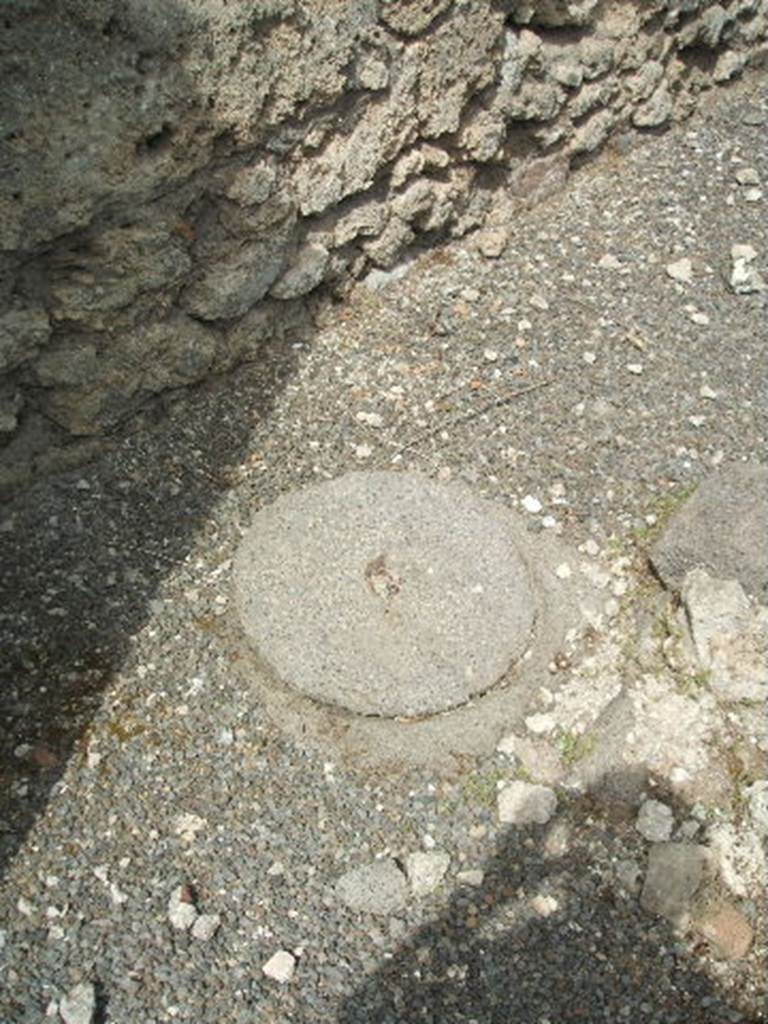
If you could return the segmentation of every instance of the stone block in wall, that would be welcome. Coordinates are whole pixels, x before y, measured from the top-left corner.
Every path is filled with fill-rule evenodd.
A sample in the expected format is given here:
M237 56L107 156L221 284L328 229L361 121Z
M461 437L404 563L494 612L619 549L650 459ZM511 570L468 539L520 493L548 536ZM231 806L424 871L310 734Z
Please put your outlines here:
M181 286L187 280L192 264L183 238L173 235L166 228L150 228L140 225L113 228L56 251L50 261L50 295L52 320L59 323L67 323L93 330L103 330L117 311L127 310L144 294Z
M385 228L378 237L370 241L363 243L362 247L367 256L378 266L385 269L392 267L399 256L415 238L415 233L410 224L393 215L389 219Z
M338 247L343 246L361 236L367 237L379 234L382 230L386 222L388 214L387 203L377 199L366 199L357 202L349 208L340 213L332 228L334 246Z
M639 128L648 128L661 126L669 120L673 111L673 102L666 82L662 82L659 86L645 102L635 109L632 115L632 124Z
M467 158L480 162L488 162L493 160L500 152L505 136L505 121L499 112L480 107L476 109L464 123L457 136L457 141Z
M690 47L701 46L714 49L719 44L724 30L733 18L720 3L715 3L702 11L699 17L683 26L678 37L678 48L683 49Z
M585 85L573 96L568 105L568 112L572 118L577 120L596 109L608 106L619 94L620 88L617 82L612 78L607 78L602 80L591 82Z
M518 121L548 121L555 117L566 102L566 91L555 83L528 78L514 94L506 98L499 106L506 119Z
M390 0L380 5L379 18L387 27L400 34L407 36L417 36L421 34L442 14L451 6L454 0Z
M606 140L617 123L619 117L611 110L604 109L596 112L577 128L568 146L568 151L572 156L592 153Z
M512 17L518 24L533 24L549 28L580 27L587 25L598 7L598 0L529 0L529 2L512 2Z
M316 242L309 242L300 249L291 265L270 289L270 296L279 299L286 299L295 298L309 293L322 282L329 260L329 251L325 246Z
M294 227L290 224L275 230L263 238L243 243L227 256L223 250L219 257L204 267L198 279L185 290L181 297L181 305L189 313L204 320L231 319L244 314L256 303L267 295L268 291L282 273L289 254L288 249Z
M40 306L27 308L11 308L0 316L0 373L6 373L18 367L25 362L34 358L40 349L46 345L51 333L51 329L47 313Z

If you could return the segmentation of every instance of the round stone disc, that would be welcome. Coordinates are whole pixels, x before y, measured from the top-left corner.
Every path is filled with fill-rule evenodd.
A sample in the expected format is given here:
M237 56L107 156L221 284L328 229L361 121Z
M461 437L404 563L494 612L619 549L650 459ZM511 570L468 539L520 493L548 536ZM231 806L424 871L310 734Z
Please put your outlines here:
M420 716L450 709L491 688L528 647L535 614L529 572L513 540L508 513L454 485L442 485L415 473L359 472L287 494L256 514L235 559L236 603L247 638L278 679L311 698L366 716Z

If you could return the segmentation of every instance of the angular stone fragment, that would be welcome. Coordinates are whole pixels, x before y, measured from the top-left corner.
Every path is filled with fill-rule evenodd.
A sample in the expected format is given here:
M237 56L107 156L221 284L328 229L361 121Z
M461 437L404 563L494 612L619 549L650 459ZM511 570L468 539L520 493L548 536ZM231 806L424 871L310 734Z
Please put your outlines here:
M682 924L687 920L693 898L703 880L708 861L708 853L705 847L686 843L659 843L652 847L649 854L647 870L640 898L641 905L647 911L663 917L677 925Z
M418 851L408 855L405 861L405 869L413 895L417 897L428 895L438 887L444 878L450 863L450 857L448 853L435 850L430 851Z
M650 552L652 564L666 586L679 591L687 572L699 566L719 579L738 580L747 592L765 604L768 599L768 467L756 462L725 465L701 484L695 493L675 512Z
M262 971L264 975L284 985L291 980L295 971L296 961L295 957L288 950L278 950L262 967Z
M541 785L529 783L521 780L516 780L506 785L498 792L497 803L500 823L521 826L536 824L546 824L555 812L557 804L556 794L551 788Z
M322 245L314 243L309 243L300 251L294 264L272 287L271 294L274 298L283 299L297 297L308 293L318 285L322 280L330 258L328 250Z
M636 823L637 830L647 839L652 842L664 842L670 839L674 822L672 810L666 805L653 799L643 802Z
M96 1001L94 984L88 982L84 982L74 986L61 1000L59 1006L59 1013L64 1024L92 1024L95 1012Z
M335 888L338 899L352 910L365 913L387 915L401 909L406 904L408 892L405 876L392 859L384 859L353 869L339 878Z

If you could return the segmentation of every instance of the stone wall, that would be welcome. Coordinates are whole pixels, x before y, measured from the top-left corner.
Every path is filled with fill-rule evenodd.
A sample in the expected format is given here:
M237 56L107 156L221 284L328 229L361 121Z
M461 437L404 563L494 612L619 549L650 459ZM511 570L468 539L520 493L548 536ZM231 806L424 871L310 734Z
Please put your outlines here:
M302 321L308 295L338 291L373 268L389 268L409 249L482 228L477 241L491 254L503 244L503 232L491 229L522 206L560 190L574 164L600 148L615 132L657 130L690 114L702 92L764 62L768 49L768 4L760 0L236 0L11 0L3 5L0 222L0 467L5 490L83 451L165 390L186 386L257 356L264 341Z

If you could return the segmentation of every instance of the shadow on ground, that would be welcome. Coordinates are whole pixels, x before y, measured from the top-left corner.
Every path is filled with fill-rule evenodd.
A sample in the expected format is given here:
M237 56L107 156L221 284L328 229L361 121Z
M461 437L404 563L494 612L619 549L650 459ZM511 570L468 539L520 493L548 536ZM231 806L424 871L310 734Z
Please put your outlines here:
M299 321L285 322L282 338L256 352L254 364L234 377L211 382L172 400L181 404L160 432L151 429L170 396L139 412L138 432L114 439L112 450L95 465L39 483L0 507L0 877L41 810L100 703L104 689L119 670L137 632L149 618L156 591L172 567L183 561L210 525L211 510L232 482L230 469L242 460L254 431L262 428L295 365L297 340L309 343L310 323L299 313ZM7 11L8 17L38 19L40 63L54 79L67 60L61 49L74 47L78 34L56 30L69 16L68 9L56 15L41 6ZM105 124L120 124L119 92L101 91L97 66L92 74ZM182 30L199 12L179 1L165 6L161 20ZM179 83L182 71L161 61L174 73L174 88L187 88L189 104L208 110L193 81ZM96 232L121 214L106 197L92 229ZM170 182L205 201L205 179ZM131 47L135 44L113 34L111 18L104 30L103 47ZM47 64L46 45L58 46L58 63ZM29 381L27 405L34 415L37 391ZM217 135L215 113L209 113L208 134ZM60 192L55 172L51 172L50 195ZM88 242L90 228L70 240ZM162 52L162 42L149 41L149 50ZM45 83L52 90L60 85L52 78ZM77 0L69 4L79 19ZM35 253L44 263L46 250ZM77 51L68 55L77 64Z
M713 975L708 947L702 942L690 952L666 922L641 910L637 894L625 890L616 880L616 840L621 837L638 848L638 865L644 870L644 844L636 832L631 805L613 795L621 790L612 778L597 797L579 798L547 828L511 829L482 867L483 885L459 889L441 916L418 929L377 971L364 979L338 1011L337 1024L577 1024L656 1022L688 1024L755 1024L768 1018L755 1014L754 1007L766 1004L766 994L750 993L744 964L741 990L727 990ZM554 898L558 907L546 918L533 910L529 901L536 895ZM731 982L743 969L732 965ZM567 844L562 845L564 822Z

